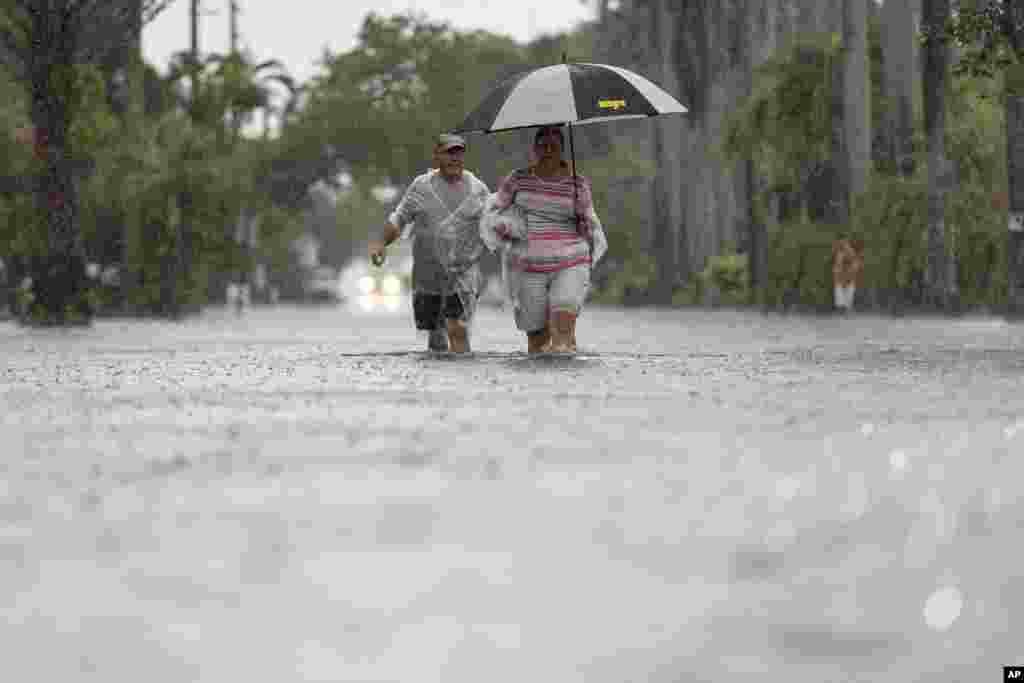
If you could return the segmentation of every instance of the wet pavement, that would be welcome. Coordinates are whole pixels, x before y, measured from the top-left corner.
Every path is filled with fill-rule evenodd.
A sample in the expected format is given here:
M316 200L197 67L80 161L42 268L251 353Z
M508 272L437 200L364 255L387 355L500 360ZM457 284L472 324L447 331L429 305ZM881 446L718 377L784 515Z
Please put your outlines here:
M805 682L997 681L1005 664L1024 664L1024 499L1024 328L989 319L801 318L732 312L590 309L580 321L578 356L529 358L507 312L482 308L468 357L421 353L405 305L398 314L341 307L256 309L241 318L217 309L187 323L101 321L89 330L31 331L0 323L0 651L6 678L36 681L558 681L718 682L746 674L761 680Z

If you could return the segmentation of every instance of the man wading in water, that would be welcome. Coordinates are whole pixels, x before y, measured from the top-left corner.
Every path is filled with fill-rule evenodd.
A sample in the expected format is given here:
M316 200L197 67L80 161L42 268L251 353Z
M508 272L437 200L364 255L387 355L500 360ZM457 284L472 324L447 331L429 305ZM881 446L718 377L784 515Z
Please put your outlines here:
M372 263L379 265L383 263L386 247L400 237L404 226L412 223L413 253L413 307L416 329L429 333L428 350L466 352L470 351L469 326L474 314L482 280L477 261L482 250L474 247L479 241L479 218L483 202L489 192L487 186L464 167L465 140L459 136L443 134L438 137L434 149L434 169L417 177L411 184L381 231L368 244L368 254ZM462 258L455 256L456 248L463 248Z

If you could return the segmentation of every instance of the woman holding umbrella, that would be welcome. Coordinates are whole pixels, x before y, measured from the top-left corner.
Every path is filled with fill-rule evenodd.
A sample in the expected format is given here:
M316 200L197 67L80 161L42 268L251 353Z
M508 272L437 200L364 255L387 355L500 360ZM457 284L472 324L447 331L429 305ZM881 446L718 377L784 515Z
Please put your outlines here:
M596 260L592 245L596 238L604 245L603 233L593 208L590 181L583 176L575 174L563 157L565 139L561 127L547 126L538 129L533 142L533 163L510 174L500 185L492 208L499 212L515 205L526 220L526 247L508 266L518 272L515 314L517 327L527 334L529 352L574 352L576 348L575 327L589 288L592 263Z
M579 125L684 113L688 110L668 93L638 74L611 65L567 62L563 54L563 63L534 69L507 79L491 90L455 131L491 133L524 128L539 128L533 143L536 163L513 173L502 183L480 225L485 244L492 245L501 239L514 246L507 251L516 263L507 264L516 281L510 292L515 303L517 326L527 333L529 351L572 351L575 347L575 323L589 287L591 266L600 258L607 244L593 207L590 181L576 173L573 127ZM526 221L525 240L518 234L504 234L487 226L499 228L504 224L493 215L512 206ZM561 126L567 124L571 164L564 163L562 156L566 141ZM503 223L520 227L518 219Z

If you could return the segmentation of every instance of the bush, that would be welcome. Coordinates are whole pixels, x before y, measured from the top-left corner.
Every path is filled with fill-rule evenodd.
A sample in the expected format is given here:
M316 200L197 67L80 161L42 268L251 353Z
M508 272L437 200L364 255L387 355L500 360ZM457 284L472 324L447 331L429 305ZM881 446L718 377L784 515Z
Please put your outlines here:
M922 173L910 179L876 175L868 192L855 201L849 227L814 223L803 217L773 226L769 232L769 273L763 303L777 308L799 304L815 307L829 307L832 298L831 247L834 240L845 237L863 240L865 244L863 282L859 298L870 307L888 309L920 304L927 257L927 183ZM961 301L966 307L998 307L1005 301L1007 288L1005 267L1005 229L1001 212L992 206L991 194L976 183L970 183L947 195L946 232L948 249L958 263L958 282Z
M720 302L725 304L736 305L747 303L750 297L749 280L749 260L747 254L740 254L731 249L722 255L712 258L701 277L716 288L720 296Z
M653 259L645 255L641 255L625 261L621 267L610 274L604 286L594 292L593 299L596 303L617 305L621 304L636 303L644 299L653 287L657 277L656 267Z
M866 243L864 280L865 288L875 303L884 306L920 303L922 282L927 260L927 183L922 179L885 178L876 183L861 200L855 214L853 233ZM968 183L947 196L945 227L947 250L958 263L958 285L962 304L971 307L1001 305L1005 300L1007 287L1005 268L999 267L1005 260L1004 227L1001 213L992 206L991 195L976 183Z
M762 297L762 303L769 307L785 307L800 304L817 308L827 306L831 300L831 245L839 232L835 226L812 222L803 214L790 221L771 225L768 232L768 267L767 280Z

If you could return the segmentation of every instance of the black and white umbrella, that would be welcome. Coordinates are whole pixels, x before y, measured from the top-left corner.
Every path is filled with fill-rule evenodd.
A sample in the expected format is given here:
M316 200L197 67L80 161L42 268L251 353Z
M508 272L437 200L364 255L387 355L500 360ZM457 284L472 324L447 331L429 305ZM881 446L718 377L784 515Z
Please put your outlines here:
M687 112L687 108L658 86L638 74L616 66L591 63L567 63L563 53L563 63L539 68L509 78L493 89L453 133L481 132L485 133L551 125L568 125L571 158L574 177L576 164L573 134L574 125L633 119Z
M642 76L622 68L603 64L581 63L564 63L540 68L509 78L494 89L453 133L492 132L548 125L576 125L625 119L642 118L689 111L665 91Z

